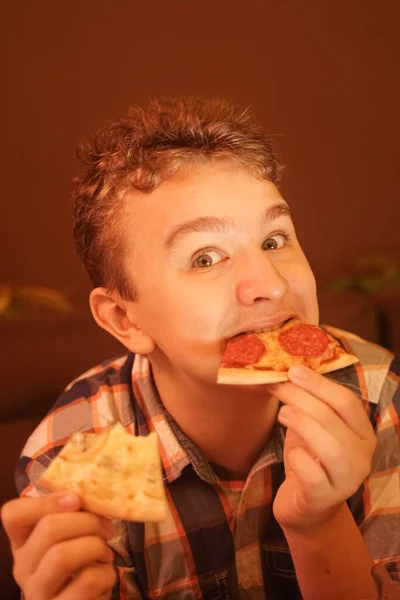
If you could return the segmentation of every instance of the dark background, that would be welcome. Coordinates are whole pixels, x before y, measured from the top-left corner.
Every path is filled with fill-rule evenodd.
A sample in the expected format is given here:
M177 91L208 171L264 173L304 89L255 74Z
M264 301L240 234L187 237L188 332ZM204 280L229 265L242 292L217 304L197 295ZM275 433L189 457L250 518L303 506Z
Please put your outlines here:
M312 0L246 1L206 0L75 0L30 2L14 0L2 4L0 39L3 45L2 94L1 193L0 281L34 283L65 288L84 298L88 289L86 277L75 256L70 235L70 182L77 170L75 148L78 140L126 109L128 105L161 95L194 94L205 96L217 94L243 106L251 103L268 131L275 136L277 150L286 166L282 189L295 214L298 232L319 282L346 264L347 258L380 249L400 254L398 227L400 214L399 141L400 135L399 2L386 0Z
M248 0L37 0L2 0L0 21L1 65L1 156L0 283L41 285L57 288L73 296L79 310L67 317L45 315L0 322L0 371L2 387L0 406L0 454L2 463L0 502L15 495L12 479L13 466L28 435L69 381L100 360L121 350L117 343L93 324L87 309L88 280L74 252L71 235L70 183L78 168L74 150L79 139L127 109L129 105L159 96L189 94L222 96L244 107L251 104L273 139L285 168L282 189L294 213L298 234L320 284L345 271L357 257L385 252L400 260L399 207L400 70L399 5L398 0ZM374 296L320 294L323 320L352 330L372 340L400 349L400 295L394 295L384 312ZM17 593L11 582L11 560L5 535L0 528L0 574L1 598L15 598Z

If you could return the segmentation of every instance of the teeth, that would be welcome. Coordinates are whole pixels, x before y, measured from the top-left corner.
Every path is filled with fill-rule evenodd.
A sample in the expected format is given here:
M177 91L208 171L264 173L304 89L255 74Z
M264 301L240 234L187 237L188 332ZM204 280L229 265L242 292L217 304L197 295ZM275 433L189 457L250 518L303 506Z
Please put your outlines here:
M252 333L257 333L255 334L264 333L268 333L279 330L281 326L282 325L276 325L274 326L263 328L253 330ZM251 333L250 331L249 333Z
M247 335L253 333L257 334L274 332L282 328L288 321L288 320L279 324L269 327L259 328L242 332L236 335Z

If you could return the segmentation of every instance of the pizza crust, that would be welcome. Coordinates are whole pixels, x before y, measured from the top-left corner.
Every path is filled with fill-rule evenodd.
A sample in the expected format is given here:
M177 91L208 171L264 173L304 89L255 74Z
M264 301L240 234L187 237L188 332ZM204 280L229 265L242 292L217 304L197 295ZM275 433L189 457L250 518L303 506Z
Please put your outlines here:
M359 359L355 356L344 352L337 357L334 361L330 363L322 364L317 370L317 372L323 374L331 372L350 366L359 362Z
M122 425L118 423L102 434L86 433L74 434L38 481L51 491L62 491L69 490L76 491L80 496L84 509L99 515L132 521L162 521L166 515L166 504L157 434L153 432L146 436L133 436L125 431Z
M251 368L219 368L217 378L217 383L223 384L240 385L270 384L288 381L288 371L258 370ZM323 364L314 370L321 374L332 372L359 362L359 360L356 356L343 352L331 362Z
M276 371L259 370L243 368L219 368L217 378L217 383L221 384L244 385L262 384L283 382L288 380L288 376L286 371L282 372Z

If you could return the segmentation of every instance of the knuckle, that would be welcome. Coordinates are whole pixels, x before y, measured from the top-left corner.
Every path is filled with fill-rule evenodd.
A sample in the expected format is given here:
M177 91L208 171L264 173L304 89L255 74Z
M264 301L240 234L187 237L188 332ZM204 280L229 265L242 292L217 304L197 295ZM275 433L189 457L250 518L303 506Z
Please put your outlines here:
M106 547L107 554L107 558L111 564L114 560L114 554L111 548L107 546Z
M351 493L355 493L363 483L368 476L370 472L371 468L371 462L368 456L363 455L356 461L352 461L349 466L349 472L347 477L347 481L352 482Z
M103 589L108 589L114 585L116 581L117 577L116 576L115 570L112 565L102 565L101 568L101 578L96 575L99 580L101 579L101 584Z
M108 562L112 562L113 558L113 554L111 549L107 545L105 541L97 535L93 535L86 538L85 545L85 555L90 558L90 562L95 561Z
M109 586L109 587L113 587L117 581L117 575L115 570L113 566L112 565L108 565L105 569L107 577L107 582Z
M83 571L80 577L79 586L81 593L85 596L92 597L94 592L100 593L108 587L107 569L105 566L100 568L90 569L90 568Z
M372 466L375 450L377 446L377 441L374 435L364 442L363 455L363 463L368 474L370 471Z
M103 540L98 536L92 536L91 539L91 548L93 553L100 556L100 555L104 555L107 550L109 549L106 544L104 540Z
M80 586L84 593L88 592L99 585L99 577L96 571L89 569L85 569L87 570L83 571L80 580Z
M310 490L319 489L320 486L325 484L326 478L326 476L321 468L317 471L313 472L308 475L308 483L310 487Z
M332 463L338 464L342 463L345 465L347 464L347 460L343 461L343 452L342 448L339 444L335 443L332 443L329 449L329 458Z
M12 512L12 501L8 501L10 502L7 502L1 506L0 515L1 520L4 524L8 522L11 518Z
M40 532L40 535L49 540L53 538L57 528L56 518L55 520L56 515L51 514L49 515L44 515L40 520L37 526Z
M20 504L20 499L14 499L7 502L1 506L0 517L3 524L5 528L7 528L12 525L16 524L18 521L18 511L17 509Z
M20 561L15 561L13 565L12 572L13 577L17 584L21 587L22 587L23 579L23 575L21 566L19 562Z
M361 467L361 475L363 479L367 478L371 471L372 463L371 459L368 457L362 462Z
M51 569L56 571L63 570L67 570L69 562L68 554L62 544L56 544L49 549L47 555L48 560L48 564L51 565Z

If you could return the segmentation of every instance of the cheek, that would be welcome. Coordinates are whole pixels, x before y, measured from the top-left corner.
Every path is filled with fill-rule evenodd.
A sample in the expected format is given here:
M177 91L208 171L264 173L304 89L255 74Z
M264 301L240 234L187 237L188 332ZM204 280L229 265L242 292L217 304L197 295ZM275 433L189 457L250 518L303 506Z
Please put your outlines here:
M290 279L289 278L291 293L301 300L306 316L311 322L318 323L318 308L315 277L306 260L305 262L299 265L292 271Z
M301 291L302 289L305 296L315 295L316 289L316 283L315 278L311 269L307 263L298 266L295 270L294 276L297 286Z
M219 339L221 326L226 312L226 299L223 291L203 285L196 285L192 281L190 285L179 278L169 278L158 278L156 285L149 289L144 289L140 299L143 325L155 340L159 339L163 345L179 340L183 343L197 340L212 341Z
M215 375L214 371L218 368L222 351L221 342L221 323L226 310L219 309L220 304L216 303L207 295L178 293L173 296L169 294L164 295L162 302L154 304L146 315L147 331L155 343L158 349L171 363L187 372L200 374L205 378L211 371L213 374L210 382L215 382Z
M192 289L183 291L175 297L167 300L170 311L169 315L170 319L170 324L174 330L179 332L179 337L190 339L207 340L211 341L219 338L221 327L226 311L226 302L223 294L217 292L217 290L197 289L193 285Z

